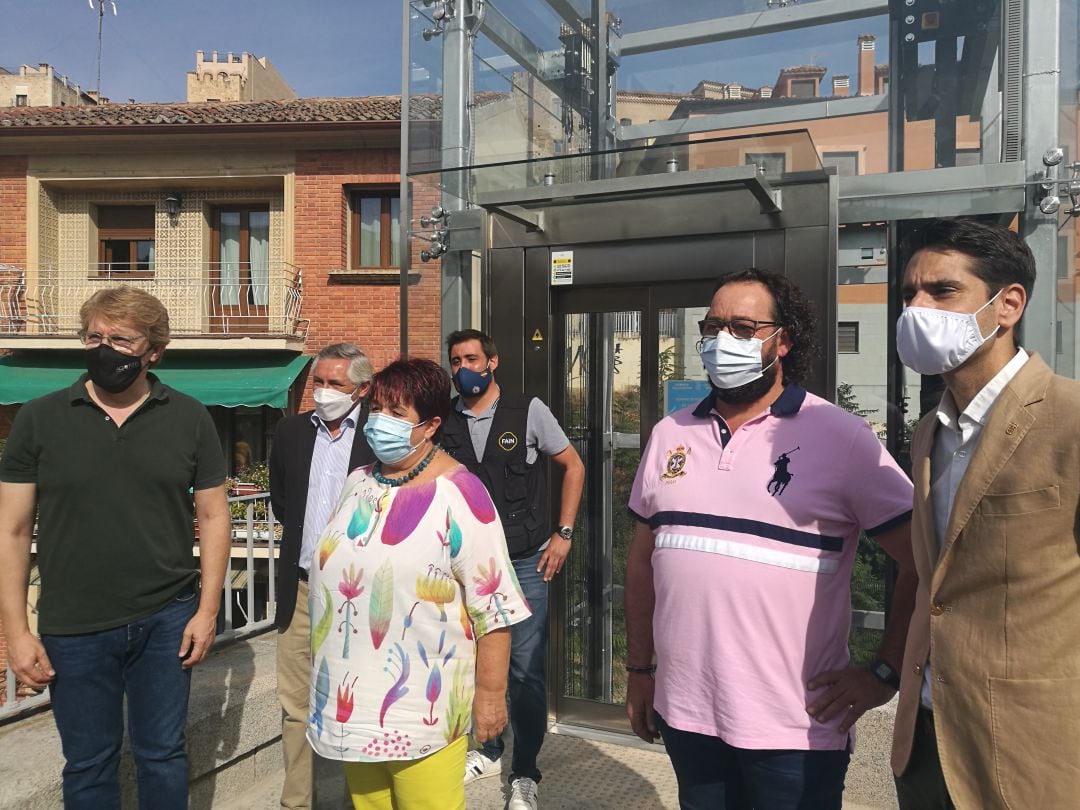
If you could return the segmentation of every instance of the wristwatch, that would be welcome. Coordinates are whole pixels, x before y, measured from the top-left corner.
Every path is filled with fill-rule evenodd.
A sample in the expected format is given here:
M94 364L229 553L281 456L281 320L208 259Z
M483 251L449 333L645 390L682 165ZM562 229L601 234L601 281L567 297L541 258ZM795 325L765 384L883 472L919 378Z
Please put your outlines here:
M898 671L887 662L881 659L876 659L869 664L870 672L880 681L896 690L900 688L900 675Z
M564 540L569 541L573 541L573 531L574 531L572 526L559 526L556 531Z

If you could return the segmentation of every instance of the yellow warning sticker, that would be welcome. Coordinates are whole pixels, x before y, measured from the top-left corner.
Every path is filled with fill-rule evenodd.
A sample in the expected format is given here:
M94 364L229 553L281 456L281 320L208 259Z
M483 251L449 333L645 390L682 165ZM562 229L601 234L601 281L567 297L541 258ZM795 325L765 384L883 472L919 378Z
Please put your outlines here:
M532 336L532 341L538 342L544 340L541 332L538 327L534 332Z
M551 286L573 285L573 251L552 251L550 255Z

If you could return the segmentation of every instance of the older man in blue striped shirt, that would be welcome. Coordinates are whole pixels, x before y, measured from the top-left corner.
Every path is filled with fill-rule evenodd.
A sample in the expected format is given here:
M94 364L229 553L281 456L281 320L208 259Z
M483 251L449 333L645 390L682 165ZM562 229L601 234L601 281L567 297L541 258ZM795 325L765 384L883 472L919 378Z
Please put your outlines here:
M362 433L367 416L366 397L372 374L372 364L358 347L348 342L326 346L317 355L311 372L315 409L285 418L278 424L270 456L271 499L275 515L284 527L278 572L276 625L280 631L277 653L278 694L283 710L282 744L286 774L281 800L282 808L309 808L313 806L312 774L313 758L305 737L308 714L310 616L308 610L308 573L314 561L319 539L350 470L375 460Z

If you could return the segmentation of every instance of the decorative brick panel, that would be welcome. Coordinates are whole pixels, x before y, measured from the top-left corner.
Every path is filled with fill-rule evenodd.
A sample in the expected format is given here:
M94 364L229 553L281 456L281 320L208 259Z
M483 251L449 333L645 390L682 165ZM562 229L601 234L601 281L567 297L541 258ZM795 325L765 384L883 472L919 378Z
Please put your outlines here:
M270 213L269 258L271 293L268 303L268 316L272 324L278 324L284 316L285 301L277 292L282 284L278 276L284 256L284 192L238 188L226 190L193 189L184 192L180 212L174 225L164 209L164 193L158 191L136 192L50 192L50 198L54 205L51 215L58 220L59 256L56 262L43 262L42 274L46 274L45 265L55 265L66 272L87 268L97 262L97 247L91 231L94 205L103 204L142 204L155 206L155 275L149 280L131 282L157 296L167 308L174 334L198 334L211 332L209 302L199 293L210 283L209 255L212 232L208 224L210 207L235 203L268 204ZM69 318L101 284L89 277L84 284L69 283L59 310Z

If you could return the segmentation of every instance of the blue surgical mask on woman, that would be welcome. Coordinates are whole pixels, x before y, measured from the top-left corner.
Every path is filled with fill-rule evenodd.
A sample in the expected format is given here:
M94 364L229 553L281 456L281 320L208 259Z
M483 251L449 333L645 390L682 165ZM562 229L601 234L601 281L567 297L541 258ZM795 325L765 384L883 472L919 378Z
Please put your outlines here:
M415 446L411 444L411 431L416 427L425 424L427 420L412 424L406 420L383 413L371 414L364 426L364 435L375 456L384 464L394 464L404 460L424 444L424 439Z

